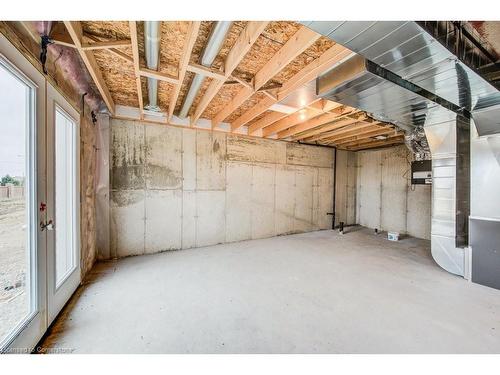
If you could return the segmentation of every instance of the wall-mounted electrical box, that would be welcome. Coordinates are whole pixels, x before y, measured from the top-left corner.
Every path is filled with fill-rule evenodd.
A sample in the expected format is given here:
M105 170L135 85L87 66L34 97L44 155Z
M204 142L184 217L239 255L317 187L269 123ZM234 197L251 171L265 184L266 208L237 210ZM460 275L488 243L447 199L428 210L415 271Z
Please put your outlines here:
M420 184L432 184L432 164L431 160L424 160L422 161L413 161L411 164L411 185Z

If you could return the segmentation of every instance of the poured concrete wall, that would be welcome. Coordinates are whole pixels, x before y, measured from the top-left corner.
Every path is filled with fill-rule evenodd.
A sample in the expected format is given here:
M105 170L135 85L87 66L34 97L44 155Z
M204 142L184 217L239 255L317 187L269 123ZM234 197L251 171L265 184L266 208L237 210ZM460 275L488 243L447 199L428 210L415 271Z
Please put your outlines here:
M431 215L431 185L411 185L411 164L412 156L405 145L373 151L356 152L357 164L356 215L358 224L371 228L387 231L394 231L420 238L430 239Z
M338 226L341 221L346 225L356 224L356 207L357 171L356 167L357 163L357 155L355 152L342 150L337 150L336 177L336 205L335 209L336 213L336 226Z
M332 211L333 173L333 149L206 131L115 119L111 119L111 162L110 177L111 181L110 204L111 246L109 255L101 253L101 257L118 257L195 247L331 228L331 217L325 214Z

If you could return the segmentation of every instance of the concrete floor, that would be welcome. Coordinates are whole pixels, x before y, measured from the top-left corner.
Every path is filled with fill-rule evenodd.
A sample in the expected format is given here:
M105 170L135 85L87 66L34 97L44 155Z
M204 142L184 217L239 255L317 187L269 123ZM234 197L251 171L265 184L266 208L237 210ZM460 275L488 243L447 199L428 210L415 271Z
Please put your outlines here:
M425 353L500 352L500 291L470 283L439 268L431 259L428 241L408 238L396 243L387 241L382 235L376 236L369 230L355 227L343 236L331 231L324 231L129 258L96 265L89 283L78 291L55 324L43 346L53 348L72 348L77 353Z

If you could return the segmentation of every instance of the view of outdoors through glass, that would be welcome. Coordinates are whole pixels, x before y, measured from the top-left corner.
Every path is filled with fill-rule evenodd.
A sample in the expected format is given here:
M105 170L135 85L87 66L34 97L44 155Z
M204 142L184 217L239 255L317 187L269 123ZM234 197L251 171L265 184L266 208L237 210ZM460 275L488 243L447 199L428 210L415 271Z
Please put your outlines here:
M32 89L1 65L0 67L0 209L0 342L9 336L30 312L29 279L30 262L29 227L29 188L27 184L29 152L28 144L29 116L30 107L29 94Z
M55 249L56 255L56 286L57 288L75 268L75 257L74 234L73 232L75 216L74 194L75 178L75 156L74 152L75 144L74 136L75 128L75 123L56 107L55 120L55 207L56 211L55 216L56 245Z

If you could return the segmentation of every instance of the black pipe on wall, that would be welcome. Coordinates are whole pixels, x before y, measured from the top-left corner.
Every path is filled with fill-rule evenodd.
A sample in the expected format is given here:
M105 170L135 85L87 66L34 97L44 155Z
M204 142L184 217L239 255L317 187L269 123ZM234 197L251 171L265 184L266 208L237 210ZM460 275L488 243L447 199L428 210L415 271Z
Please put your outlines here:
M335 146L334 151L334 155L333 176L333 195L332 214L333 212L332 219L332 230L335 229L336 207L336 179L337 159L337 149Z

